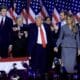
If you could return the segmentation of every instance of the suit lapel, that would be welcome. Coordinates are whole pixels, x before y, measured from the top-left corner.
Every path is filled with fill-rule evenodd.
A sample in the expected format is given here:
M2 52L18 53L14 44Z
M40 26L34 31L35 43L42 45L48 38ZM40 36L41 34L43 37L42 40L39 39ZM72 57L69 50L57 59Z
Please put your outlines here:
M45 29L46 37L48 37L48 28L46 27L49 27L44 24L43 25L44 29Z
M34 31L35 35L35 39L37 40L34 41L37 41L38 33L38 26L36 24L35 29L35 33Z

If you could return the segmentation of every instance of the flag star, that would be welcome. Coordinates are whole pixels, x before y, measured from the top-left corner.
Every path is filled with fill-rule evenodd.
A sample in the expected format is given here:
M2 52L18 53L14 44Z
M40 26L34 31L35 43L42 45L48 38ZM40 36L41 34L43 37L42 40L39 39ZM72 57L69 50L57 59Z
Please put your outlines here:
M54 5L52 5L52 8L54 8Z
M59 4L56 3L55 5L57 6Z
M35 9L36 12L39 10Z

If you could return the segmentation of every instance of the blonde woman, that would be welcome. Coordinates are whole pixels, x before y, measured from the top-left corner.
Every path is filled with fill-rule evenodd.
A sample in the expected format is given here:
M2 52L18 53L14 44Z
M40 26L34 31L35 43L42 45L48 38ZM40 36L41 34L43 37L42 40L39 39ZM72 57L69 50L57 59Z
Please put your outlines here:
M61 27L61 29L59 37L56 44L58 46L54 48L54 52L55 50L57 53L59 45L61 45L62 48L61 53L62 62L65 68L68 73L74 73L75 71L74 66L75 68L76 63L76 59L77 51L79 51L80 47L80 43L78 31L77 26L75 24L73 17L73 15L69 14L68 13L66 20L66 24Z

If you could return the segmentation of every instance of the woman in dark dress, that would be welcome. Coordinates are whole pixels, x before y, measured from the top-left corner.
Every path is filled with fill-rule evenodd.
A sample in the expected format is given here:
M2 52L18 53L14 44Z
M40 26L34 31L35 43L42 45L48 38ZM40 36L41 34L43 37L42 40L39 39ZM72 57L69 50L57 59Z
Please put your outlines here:
M15 57L26 57L26 52L27 40L28 34L26 30L26 26L27 25L23 24L23 20L22 17L18 16L20 17L17 17L17 21L15 22L17 22L15 26L14 24L13 31L12 35L13 33L12 38L12 54L13 52L12 56Z
M51 17L48 16L44 18L46 19L44 20L46 24L47 24L51 31L54 43L55 45L58 38L59 33L59 29L57 25L53 25L52 22L52 21ZM50 47L50 49L49 53L50 51L49 56L49 63L48 61L49 71L52 67L53 63L54 56L55 57L59 58L58 54L59 56L59 54L53 51L53 47Z

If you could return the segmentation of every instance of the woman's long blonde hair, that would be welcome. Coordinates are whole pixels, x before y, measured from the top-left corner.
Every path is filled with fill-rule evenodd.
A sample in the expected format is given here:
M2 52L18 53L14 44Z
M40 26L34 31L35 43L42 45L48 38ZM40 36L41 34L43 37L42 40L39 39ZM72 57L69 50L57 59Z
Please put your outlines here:
M72 25L71 23L72 31L75 33L77 33L78 30L76 25L75 20L72 14L67 14L66 21L69 17L72 21Z

